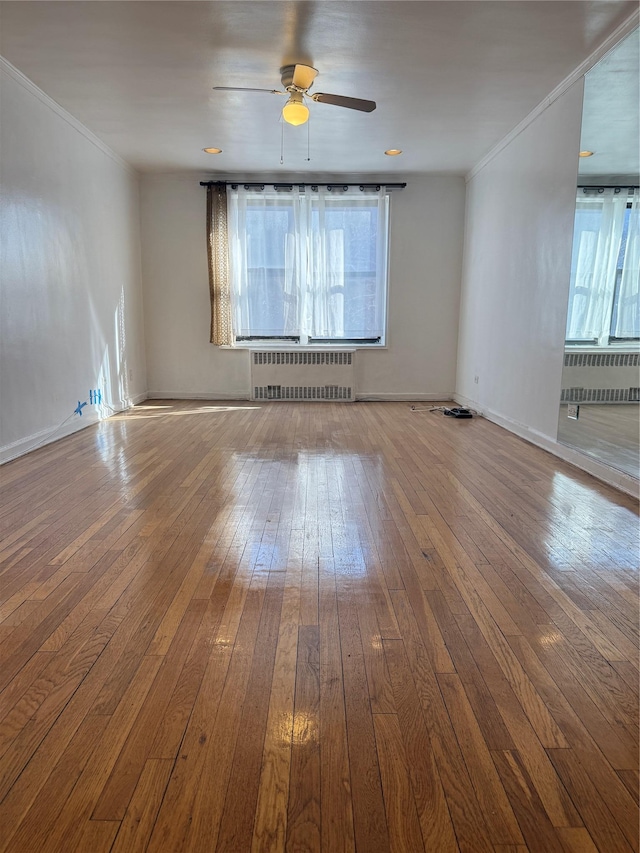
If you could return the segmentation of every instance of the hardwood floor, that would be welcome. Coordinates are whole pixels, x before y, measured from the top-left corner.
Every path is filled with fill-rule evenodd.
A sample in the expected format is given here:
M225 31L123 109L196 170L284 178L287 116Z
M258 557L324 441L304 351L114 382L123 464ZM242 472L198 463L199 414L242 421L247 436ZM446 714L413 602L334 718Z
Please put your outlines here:
M560 408L558 440L612 467L622 471L637 479L640 475L640 406L636 403L630 404L581 404L579 411L579 418L575 420L567 418L567 404L562 404Z
M235 404L156 401L143 405L0 468L0 850L9 853L190 853L288 851L535 853L638 850L638 516L634 501L480 418L460 422L398 403Z

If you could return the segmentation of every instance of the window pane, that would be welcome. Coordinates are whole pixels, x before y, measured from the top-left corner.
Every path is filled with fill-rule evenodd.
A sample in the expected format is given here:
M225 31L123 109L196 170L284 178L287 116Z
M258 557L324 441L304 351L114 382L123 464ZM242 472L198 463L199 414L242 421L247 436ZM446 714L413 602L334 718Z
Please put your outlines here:
M247 236L247 287L248 327L252 330L259 330L259 334L272 335L285 334L285 293L284 280L287 237L291 232L291 210L280 208L276 206L248 207L246 220Z
M337 198L333 199L318 199L314 206L312 218L312 253L322 256L324 271L314 262L314 280L312 284L314 307L310 325L311 334L315 337L330 338L374 338L383 336L384 301L386 268L380 269L379 257L383 254L378 242L387 238L380 228L378 199L361 199Z
M588 311L598 239L602 217L601 205L592 205L585 203L579 203L576 210L575 217L572 259L572 285L570 295L566 340L597 338L599 333L584 329L588 324Z
M234 329L236 336L259 336L272 337L298 335L300 330L299 311L298 260L296 250L295 204L292 198L275 197L260 193L247 193L235 198L231 208L230 229L233 233L231 254L232 286L234 309Z
M610 335L615 337L615 331L617 326L620 289L629 229L629 223L631 210L630 205L626 211L619 253L616 266L617 272L616 278L610 329Z
M640 205L636 194L632 201L627 207L620 251L617 262L617 274L610 330L611 339L640 339Z
M342 216L345 238L344 269L344 331L346 337L370 336L375 328L377 316L376 267L377 209L359 209L345 210Z

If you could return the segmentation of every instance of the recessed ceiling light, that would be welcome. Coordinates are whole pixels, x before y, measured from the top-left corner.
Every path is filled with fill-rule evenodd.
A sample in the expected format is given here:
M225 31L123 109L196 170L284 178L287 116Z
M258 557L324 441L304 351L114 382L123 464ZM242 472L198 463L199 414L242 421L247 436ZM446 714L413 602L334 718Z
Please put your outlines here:
M403 153L401 149L389 149L384 152L384 154L390 156L395 156L399 155Z
M579 157L584 158L588 157L593 156L594 152L592 151L585 150L579 152Z
M213 147L208 147L210 148L204 148L203 151L208 154L218 154L222 153L222 149Z

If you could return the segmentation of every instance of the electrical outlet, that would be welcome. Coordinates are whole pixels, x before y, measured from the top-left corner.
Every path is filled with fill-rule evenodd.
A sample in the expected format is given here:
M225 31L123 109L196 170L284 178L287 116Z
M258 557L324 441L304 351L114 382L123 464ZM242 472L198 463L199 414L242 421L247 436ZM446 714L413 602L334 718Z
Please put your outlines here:
M480 376L476 375L474 377L474 384L478 384L479 382L479 377Z
M130 368L128 372L128 377L130 382L133 381L133 369Z

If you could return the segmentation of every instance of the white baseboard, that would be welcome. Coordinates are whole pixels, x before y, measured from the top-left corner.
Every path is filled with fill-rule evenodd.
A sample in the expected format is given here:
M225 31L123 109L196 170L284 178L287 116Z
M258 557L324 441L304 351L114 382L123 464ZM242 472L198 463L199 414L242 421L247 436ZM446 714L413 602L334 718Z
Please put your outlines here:
M559 458L590 474L599 480L635 498L639 496L640 481L629 475L595 460L575 449L562 444L535 430L525 425L490 410L483 409L474 401L459 394L455 394L455 400L462 405L475 409L485 418Z
M369 393L365 392L356 394L356 400L358 401L421 402L444 402L453 400L453 391L442 392L425 394L420 392L410 393L375 392Z
M249 393L235 392L208 392L204 393L200 392L179 392L149 391L146 395L146 399L205 400L218 400L222 401L229 400L235 400L250 401Z
M356 401L423 402L438 402L451 401L454 395L450 390L436 393L425 394L420 392L390 393L383 393L377 392L356 394ZM222 393L214 392L203 393L199 392L186 393L180 392L148 391L147 399L206 400L239 400L250 401L249 393L233 392L226 392Z
M143 401L147 398L147 394L143 393L134 396L127 401L117 401L108 408L114 410L103 418L99 417L95 410L85 410L81 416L74 416L71 420L56 427L45 429L4 446L0 447L0 465L27 454L32 451L57 441L67 436L108 419L112 414L122 412Z

